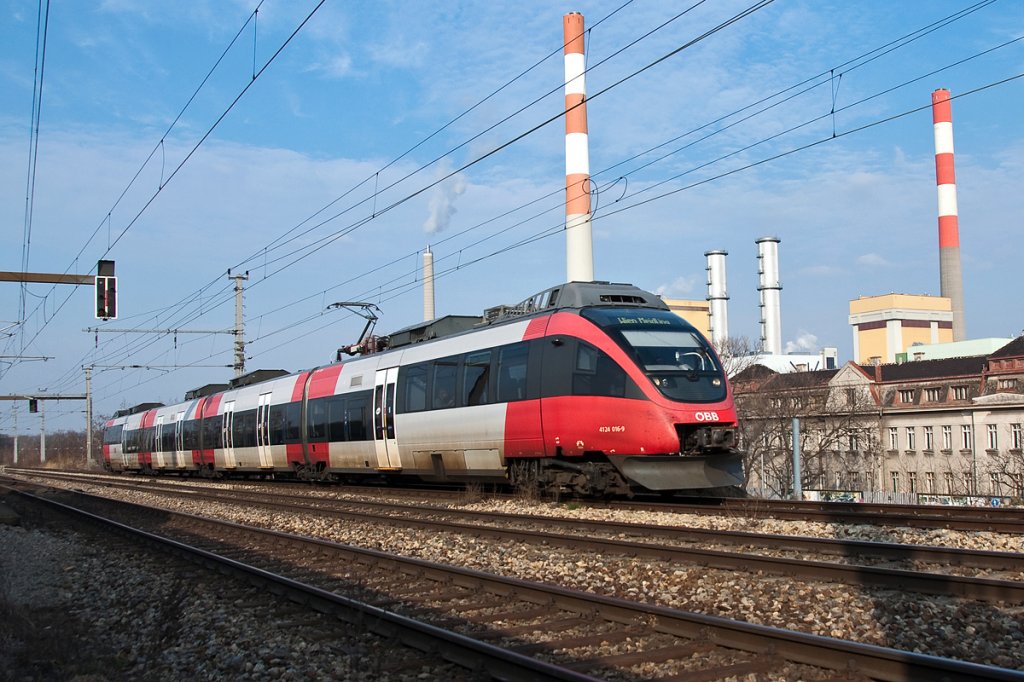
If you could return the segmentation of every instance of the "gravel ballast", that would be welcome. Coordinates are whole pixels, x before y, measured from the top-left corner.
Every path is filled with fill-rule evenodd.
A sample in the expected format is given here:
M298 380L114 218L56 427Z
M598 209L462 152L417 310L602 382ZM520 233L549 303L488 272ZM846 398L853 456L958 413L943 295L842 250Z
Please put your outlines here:
M140 491L126 492L95 488L97 494L304 535L531 580L554 582L573 588L816 634L1009 668L1024 669L1024 643L1020 607L868 589L775 576L710 569L695 565L577 552L551 547L521 545L449 533L403 529L394 526L269 512L222 504L168 498ZM884 528L732 517L712 517L614 510L598 510L526 501L460 503L461 508L562 516L754 531L817 537L833 537L1021 552L1021 537L1003 534ZM344 496L343 492L311 490L309 495ZM93 492L89 486L76 483L74 487Z

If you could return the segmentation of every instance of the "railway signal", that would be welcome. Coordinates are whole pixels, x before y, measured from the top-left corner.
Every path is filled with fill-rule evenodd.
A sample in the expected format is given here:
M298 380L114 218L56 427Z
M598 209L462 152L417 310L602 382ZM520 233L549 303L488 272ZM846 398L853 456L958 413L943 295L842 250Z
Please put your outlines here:
M117 318L117 281L114 272L115 262L108 260L99 260L95 282L95 297L96 301L95 318L99 319L108 320Z

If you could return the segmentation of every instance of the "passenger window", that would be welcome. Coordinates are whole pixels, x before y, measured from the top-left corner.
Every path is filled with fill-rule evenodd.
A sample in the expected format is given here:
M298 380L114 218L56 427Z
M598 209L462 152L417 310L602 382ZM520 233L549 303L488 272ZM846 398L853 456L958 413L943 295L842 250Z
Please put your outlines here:
M348 430L348 439L351 441L361 441L368 440L366 429L366 411L369 401L365 398L349 399L346 405L346 419Z
M434 366L432 404L432 409L442 409L454 407L456 398L455 394L457 382L457 362L451 359L436 362Z
M401 412L414 412L426 410L427 365L416 365L401 369L399 382L402 386L401 396L403 405Z
M577 350L576 367L576 372L595 373L597 368L597 349L584 343L580 343Z
M488 403L488 392L491 352L488 350L467 354L464 364L463 393L465 405L470 406Z
M331 442L342 442L346 440L345 433L345 402L344 398L338 397L328 399L328 440Z
M525 399L528 355L529 349L528 344L524 342L511 345L500 349L498 367L497 402L508 402Z
M625 397L626 376L624 370L607 354L581 341L578 346L573 381L573 395Z
M301 403L300 402L289 403L284 406L284 443L297 443L301 442Z
M326 401L322 399L309 400L308 407L308 436L310 441L323 441L327 439L327 416Z

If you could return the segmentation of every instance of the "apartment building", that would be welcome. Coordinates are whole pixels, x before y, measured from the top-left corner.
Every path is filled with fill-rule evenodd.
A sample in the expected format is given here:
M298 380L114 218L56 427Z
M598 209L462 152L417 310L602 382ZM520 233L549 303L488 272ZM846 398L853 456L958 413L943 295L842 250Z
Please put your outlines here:
M734 377L733 385L741 420L741 432L748 455L748 488L784 495L792 485L792 418L800 417L800 442L803 461L801 481L803 488L965 496L1024 497L1024 335L987 355L871 365L850 362L838 370L782 374L756 366Z

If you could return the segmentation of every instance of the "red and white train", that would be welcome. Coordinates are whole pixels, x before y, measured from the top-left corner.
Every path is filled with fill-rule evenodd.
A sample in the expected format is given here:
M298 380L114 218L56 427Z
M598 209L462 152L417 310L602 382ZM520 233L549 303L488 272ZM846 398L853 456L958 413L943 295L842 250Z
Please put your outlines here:
M731 391L717 355L698 331L671 311L657 296L626 284L568 283L548 290L516 306L494 308L480 318L443 318L392 334L389 348L345 361L245 385L245 381L190 392L187 402L168 406L149 404L121 412L105 425L103 454L108 469L221 475L285 475L318 479L415 478L428 481L497 482L584 494L627 494L638 491L697 491L735 492L742 483L742 455L734 446L737 420Z

